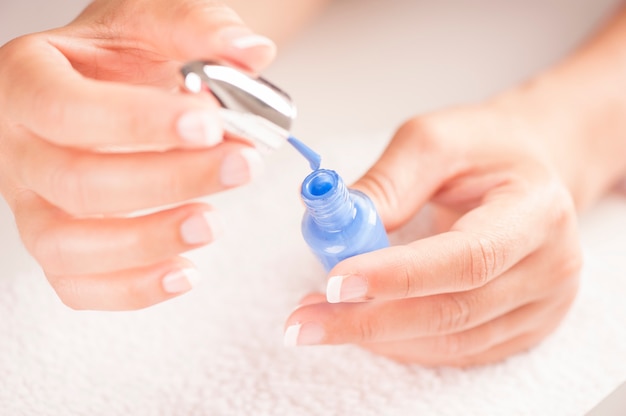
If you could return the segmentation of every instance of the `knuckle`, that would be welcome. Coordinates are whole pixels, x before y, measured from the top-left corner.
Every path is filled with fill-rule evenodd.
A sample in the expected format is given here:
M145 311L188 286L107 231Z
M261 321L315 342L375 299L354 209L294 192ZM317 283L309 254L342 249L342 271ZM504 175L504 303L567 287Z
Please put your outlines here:
M222 1L206 0L186 0L178 3L173 13L174 17L179 21L197 21L199 20L204 22L208 21L224 23L241 23L241 20L237 14L232 8L228 7Z
M368 195L379 204L385 205L382 207L378 207L381 212L394 212L399 209L401 202L401 197L398 191L395 180L391 178L386 170L378 168L375 164L360 181L360 184L365 188Z
M68 261L66 253L64 249L63 239L60 234L59 230L52 228L42 232L28 241L25 241L25 244L29 249L34 258L38 261L42 268L48 272L58 274L72 272L67 266L72 263Z
M130 116L130 112L124 112L125 114L121 120L118 119L118 128L124 133L123 135L128 138L130 142L140 142L145 141L147 135L145 126L146 126L145 120L141 119L141 117L136 117Z
M437 337L434 341L433 351L436 356L443 357L456 357L465 352L464 343L464 339L462 334L448 334L441 336Z
M76 310L84 310L88 307L80 300L82 299L81 292L78 281L79 278L62 275L52 275L46 272L46 275L51 285L62 303L71 309Z
M436 334L444 334L453 333L467 328L471 319L471 309L470 302L468 298L468 294L450 294L442 302L438 302L433 318L430 321L430 332Z
M463 265L460 282L458 282L460 288L463 289L480 287L487 283L500 267L499 265L505 263L505 253L500 253L496 246L498 244L491 239L480 237L472 238L466 240L462 257Z
M360 319L359 319L356 325L357 331L357 335L359 338L359 342L370 342L377 339L380 335L381 332L379 323L377 319L371 316L366 316Z
M435 153L440 151L445 142L445 137L438 125L433 119L425 117L415 117L404 123L400 128L396 136L400 140L406 140L411 142L413 150L417 152Z
M43 41L41 36L36 34L29 34L12 40L0 48L0 77L3 92L0 96L0 100L5 101L2 107L4 111L21 110L20 105L24 105L25 101L24 85L30 86L29 93L35 93L34 100L27 100L30 106L29 111L19 111L16 115L28 124L34 114L38 119L48 114L50 110L49 105L53 105L59 99L50 101L44 98L50 98L50 85L45 88L40 84L35 84L32 79L27 79L32 75L29 71L32 66L32 55L34 50L38 49Z
M3 65L0 65L0 74L3 75L10 73L20 74L23 71L16 71L15 69L21 66L22 60L26 58L24 52L30 50L33 44L34 35L27 35L25 36L18 37L3 45L0 49L0 56ZM0 79L8 79L10 78L0 77Z
M188 194L190 187L190 183L193 183L183 170L179 170L168 175L159 177L160 185L158 188L158 199L164 201L183 201L190 198Z
M439 114L435 113L428 116L414 117L403 124L399 129L394 137L394 141L397 140L402 142L401 149L408 149L415 154L427 154L438 158L445 154L450 157L445 160L453 160L452 156L457 154L463 143L459 141L459 135L456 127L451 124L448 117L443 118Z
M583 265L583 257L581 248L578 245L575 249L569 250L562 260L556 263L556 270L554 274L558 281L566 285L573 284L577 287L578 278L581 272Z
M578 248L562 262L561 270L561 274L565 276L578 276L582 270L583 264L583 256L580 247L576 247Z
M401 296L403 298L409 298L424 292L424 281L416 270L420 270L420 259L414 250L407 249L402 257L398 261L397 272L402 289Z
M65 163L59 164L55 169L49 172L48 179L48 184L53 202L70 214L78 215L89 214L89 210L91 205L93 195L90 194L88 185L86 186L88 171L84 164L75 160L69 160Z
M576 223L577 218L573 199L570 193L561 185L550 186L551 198L548 199L550 206L551 217L553 226L557 229L567 229Z
M63 99L59 99L57 94L58 90L45 85L34 85L32 91L33 95L32 100L33 105L32 114L36 114L38 127L45 129L46 136L47 140L59 143L59 139L63 127L69 124L72 116L68 113L66 103Z
M155 282L151 277L150 273L143 272L138 274L132 273L123 279L116 279L110 285L109 290L105 304L105 309L128 310L135 310L142 309L161 302L166 299L161 290L155 290L154 284Z
M550 238L552 247L559 251L558 261L553 262L555 269L552 270L553 274L559 279L566 282L570 281L579 275L583 266L583 256L582 249L578 235L578 230L577 217L573 201L569 192L561 186L556 186L549 201L550 201L552 225L549 229L552 234Z
M123 304L133 304L135 309L147 306L151 304L146 298L146 293L141 286L137 283L135 279L129 279L128 281L120 282L115 295L118 299L123 300Z

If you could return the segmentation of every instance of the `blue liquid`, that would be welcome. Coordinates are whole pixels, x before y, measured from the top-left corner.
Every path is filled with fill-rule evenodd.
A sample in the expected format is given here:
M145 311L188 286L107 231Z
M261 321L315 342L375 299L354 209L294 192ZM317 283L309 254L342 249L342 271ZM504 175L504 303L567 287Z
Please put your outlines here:
M290 136L287 140L298 152L308 160L310 165L311 169L316 170L320 169L321 161L321 156L309 147L299 140L292 136Z
M317 169L307 176L303 182L301 189L301 196L306 208L302 223L302 233L305 240L313 252L323 265L327 272L339 262L349 257L390 246L385 229L371 200L361 192L347 188L343 180L335 171L323 169Z

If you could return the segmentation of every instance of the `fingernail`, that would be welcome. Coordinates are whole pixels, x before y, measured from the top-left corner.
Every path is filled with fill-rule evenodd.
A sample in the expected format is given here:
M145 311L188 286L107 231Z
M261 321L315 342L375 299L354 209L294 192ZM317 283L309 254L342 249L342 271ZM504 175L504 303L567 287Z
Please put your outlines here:
M249 182L253 179L261 174L264 168L263 161L258 151L251 148L243 148L238 151L228 154L223 161L221 166L220 173L221 183L226 187L242 185Z
M302 345L315 345L321 343L325 335L324 329L320 324L312 322L307 323L290 325L286 330L284 336L284 346L291 347Z
M213 211L206 211L206 212L195 214L188 218L181 224L180 229L181 236L184 242L189 245L206 244L216 240L221 234L222 227L218 216Z
M199 273L194 269L188 268L171 272L162 279L162 285L165 292L175 294L186 292L192 289L196 285L199 280Z
M224 29L220 35L222 39L229 43L234 47L238 49L247 49L260 46L275 47L274 41L264 36L253 33L249 29L241 27L231 27L231 28Z
M218 145L223 139L223 131L220 120L215 112L194 110L184 114L178 119L177 126L178 133L183 140L193 145L210 146Z
M333 276L328 280L326 293L328 303L336 303L363 298L367 295L368 287L368 283L365 277L357 275L342 275L337 276Z

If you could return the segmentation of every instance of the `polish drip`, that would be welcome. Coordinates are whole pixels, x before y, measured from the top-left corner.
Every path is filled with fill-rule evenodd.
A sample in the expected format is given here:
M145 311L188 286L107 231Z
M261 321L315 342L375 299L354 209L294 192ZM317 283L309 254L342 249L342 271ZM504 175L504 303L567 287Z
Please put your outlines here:
M311 169L315 171L319 169L321 165L321 156L295 137L291 136L286 140L301 154L301 155L307 159L310 165Z

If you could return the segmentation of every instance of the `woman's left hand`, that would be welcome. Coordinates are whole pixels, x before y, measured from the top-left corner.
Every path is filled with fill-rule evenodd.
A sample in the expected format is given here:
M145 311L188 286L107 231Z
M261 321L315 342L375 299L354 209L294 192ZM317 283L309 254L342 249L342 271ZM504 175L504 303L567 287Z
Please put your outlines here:
M354 186L372 197L388 230L393 231L405 224L428 202L440 220L436 235L347 259L335 266L329 274L327 294L309 294L287 320L285 339L287 345L335 344L354 343L372 351L403 362L436 365L466 366L496 361L535 345L555 329L568 310L577 292L581 253L577 232L577 215L571 195L559 174L553 155L548 149L546 135L502 107L492 104L444 111L411 120L400 128L382 157Z

